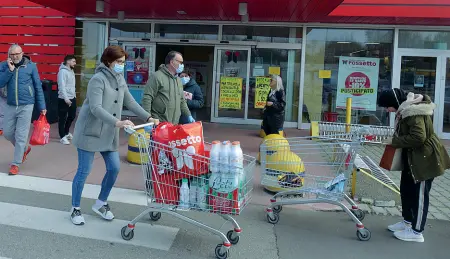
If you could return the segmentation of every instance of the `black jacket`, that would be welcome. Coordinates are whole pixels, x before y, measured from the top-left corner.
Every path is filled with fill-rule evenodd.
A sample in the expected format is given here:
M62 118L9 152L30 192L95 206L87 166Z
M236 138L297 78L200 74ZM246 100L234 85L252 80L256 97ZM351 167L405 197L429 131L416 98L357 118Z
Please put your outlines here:
M203 94L200 87L195 80L195 79L191 78L191 79L184 87L184 91L191 93L192 93L192 100L186 100L189 109L193 118L196 120L196 111L194 111L201 108L205 105L204 104ZM183 116L181 116L180 121L181 125L187 123L187 117Z
M285 114L285 107L286 103L285 98L285 94L284 90L277 90L272 96L268 95L267 100L269 102L273 102L273 106L266 106L264 112L264 117L265 123L267 122L268 124L273 125L277 128L281 129L283 127Z

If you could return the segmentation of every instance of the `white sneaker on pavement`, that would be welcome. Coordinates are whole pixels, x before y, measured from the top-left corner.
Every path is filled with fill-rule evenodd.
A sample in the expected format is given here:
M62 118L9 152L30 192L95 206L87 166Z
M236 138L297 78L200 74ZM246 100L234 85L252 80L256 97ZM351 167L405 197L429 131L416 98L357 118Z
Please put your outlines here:
M85 223L84 217L82 215L80 209L74 208L72 208L71 213L71 219L73 224L78 225L84 225Z
M417 233L412 230L412 228L407 228L406 230L394 232L394 236L398 239L403 241L418 242L424 242L424 238L422 234L423 233Z
M63 137L60 141L60 143L66 145L70 145L70 143L68 139L67 140L67 136Z
M103 206L98 206L98 204L94 204L92 207L92 209L93 211L104 219L110 221L114 219L114 215L113 214L110 210L110 208L108 204L104 204Z
M70 133L69 133L65 136L68 140L72 140L73 139L73 135Z
M411 228L411 224L406 223L405 221L402 221L395 224L387 226L389 230L393 232L400 231L402 231L408 228Z

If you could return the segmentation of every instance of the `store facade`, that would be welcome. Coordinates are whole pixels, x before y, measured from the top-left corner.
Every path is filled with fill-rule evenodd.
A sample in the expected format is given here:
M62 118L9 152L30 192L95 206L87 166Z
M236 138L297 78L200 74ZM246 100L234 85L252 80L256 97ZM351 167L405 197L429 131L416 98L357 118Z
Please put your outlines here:
M339 77L348 75L339 71L346 69L339 62L344 58L376 63L375 68L366 72L373 90L368 98L358 98L370 94L354 95L356 103L366 103L352 112L352 123L379 125L391 125L391 119L384 110L376 107L377 93L386 89L397 88L430 95L438 107L434 116L435 126L442 136L448 138L450 130L450 31L441 28L378 26L362 26L328 25L312 26L306 25L292 26L231 25L223 24L209 25L147 21L123 22L82 19L78 22L81 32L79 40L83 46L81 66L83 76L80 91L82 97L89 78L105 47L110 44L123 46L131 55L129 59L142 61L146 76L137 77L138 83L132 79L134 72L126 75L129 84L134 96L139 100L148 75L161 65L156 61L158 46L176 46L180 45L212 48L213 52L209 60L203 60L204 69L198 75L213 78L201 81L205 83L204 91L211 122L245 124L257 124L261 122L262 107L258 102L266 93L262 90L264 83L261 78L273 73L281 75L287 93L286 126L308 129L310 121L343 121L345 112L342 108L341 88L345 87L345 82L340 82ZM231 87L221 90L221 83L230 82ZM196 53L191 53L185 60L189 65L189 57L194 60ZM145 53L136 53L133 49L145 50ZM228 101L220 101L229 96Z
M245 1L245 10L241 9L241 3L221 0L210 4L215 7L214 11L179 1L176 9L169 9L143 2L141 8L127 6L115 1L110 1L111 9L93 11L78 1L70 1L73 7L53 4L46 0L35 0L63 11L69 11L75 8L77 17L75 54L80 58L78 71L79 101L83 101L88 81L94 73L104 47L111 45L121 45L129 54L125 76L132 93L138 102L150 74L158 68L169 50L178 50L184 55L185 66L195 77L202 89L205 101L201 119L217 123L250 124L257 125L261 123L264 100L268 90L268 77L274 73L282 77L286 95L286 127L304 129L309 129L311 121L345 122L345 99L351 96L353 100L352 123L376 125L393 125L393 116L376 106L377 96L383 90L397 88L429 95L437 107L433 118L436 130L442 138L450 138L450 15L446 10L450 8L445 1L436 0L418 3L401 0L386 1L380 0L331 0L327 1L305 0L286 1L296 3L291 12L280 8L272 1L265 3L265 8L261 8L252 1ZM88 1L92 4L106 1Z

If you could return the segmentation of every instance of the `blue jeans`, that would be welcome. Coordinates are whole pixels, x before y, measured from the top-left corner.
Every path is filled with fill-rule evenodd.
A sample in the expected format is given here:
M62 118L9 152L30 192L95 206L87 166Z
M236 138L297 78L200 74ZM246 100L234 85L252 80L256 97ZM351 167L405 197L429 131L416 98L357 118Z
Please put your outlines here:
M91 152L79 149L77 149L78 153L78 167L77 172L73 180L72 189L72 207L80 207L80 203L83 189L86 180L91 171L94 158L95 152ZM106 173L104 177L101 186L101 190L98 199L106 203L111 190L116 182L117 176L120 170L120 160L118 152L101 152L106 166Z

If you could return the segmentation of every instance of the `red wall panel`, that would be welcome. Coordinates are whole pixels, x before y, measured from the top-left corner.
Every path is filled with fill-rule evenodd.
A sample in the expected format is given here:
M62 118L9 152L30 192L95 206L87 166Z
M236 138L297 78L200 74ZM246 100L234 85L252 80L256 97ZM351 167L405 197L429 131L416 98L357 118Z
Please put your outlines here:
M75 37L75 17L65 13L39 5L29 1L23 0L0 0L0 61L7 59L7 52L11 44L16 43L21 45L25 54L30 56L32 61L37 63L41 79L45 79L56 80L57 73L60 65L66 55L74 53Z

